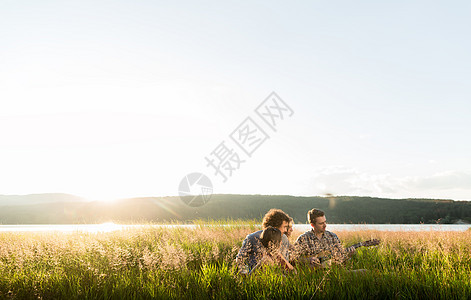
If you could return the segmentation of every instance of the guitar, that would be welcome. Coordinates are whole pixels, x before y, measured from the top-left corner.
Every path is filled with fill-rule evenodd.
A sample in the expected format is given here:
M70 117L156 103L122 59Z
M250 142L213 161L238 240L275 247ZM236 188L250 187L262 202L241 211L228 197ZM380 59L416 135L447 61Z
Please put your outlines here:
M325 268L327 268L331 266L332 258L332 254L330 250L328 251L322 251L313 256L311 256L311 260L312 262L312 258L316 258L319 260L320 266L320 267ZM362 247L368 247L378 245L380 244L380 240L376 239L371 239L373 240L370 240L358 243L346 248L345 249L347 253L351 253L356 249Z
M373 240L363 241L365 242L360 242L344 249L348 252L352 252L356 249L362 247L366 247L378 245L380 244L380 240L376 239L371 239Z

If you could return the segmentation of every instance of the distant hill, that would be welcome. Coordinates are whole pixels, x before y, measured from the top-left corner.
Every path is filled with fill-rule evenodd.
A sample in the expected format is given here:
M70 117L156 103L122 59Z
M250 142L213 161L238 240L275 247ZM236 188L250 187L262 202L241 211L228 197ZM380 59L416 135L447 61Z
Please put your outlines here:
M471 202L433 199L396 199L342 196L334 197L301 197L277 195L233 195L221 194L213 195L210 201L206 205L196 208L190 207L184 204L179 197L155 197L124 199L109 203L105 202L86 202L81 198L65 194L44 194L40 195L14 196L0 196L0 224L42 224L97 223L111 221L124 223L137 222L167 222L172 221L189 222L199 219L214 219L218 220L233 219L261 219L270 208L280 208L293 217L296 223L307 223L306 214L308 210L315 207L324 210L330 223L380 223L403 224L426 223L449 223L462 222L471 223Z

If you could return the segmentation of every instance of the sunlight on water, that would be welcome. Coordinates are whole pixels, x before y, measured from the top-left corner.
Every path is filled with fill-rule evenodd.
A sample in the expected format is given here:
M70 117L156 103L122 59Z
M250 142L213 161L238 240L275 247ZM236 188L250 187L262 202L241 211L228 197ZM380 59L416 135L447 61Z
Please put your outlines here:
M339 231L358 231L367 230L390 231L463 231L467 230L471 228L471 224L404 224L328 224L326 230L334 232ZM308 224L295 224L294 229L301 231L306 231L311 229L311 226Z
M128 227L133 227L130 225L120 225L109 222L110 223L96 224L78 224L56 225L0 225L0 232L56 232L88 232L92 233L105 232L110 232L124 229Z
M103 233L134 228L188 228L195 229L199 225L184 224L138 225L123 225L110 222L99 224L81 224L53 225L0 225L0 232L58 232L71 233L76 232ZM465 231L471 228L471 224L464 224L460 225L454 224L445 224L441 225L433 224L327 224L327 230L335 232L338 231L360 231L367 230L390 231ZM311 229L310 225L306 224L295 224L293 229L303 232Z

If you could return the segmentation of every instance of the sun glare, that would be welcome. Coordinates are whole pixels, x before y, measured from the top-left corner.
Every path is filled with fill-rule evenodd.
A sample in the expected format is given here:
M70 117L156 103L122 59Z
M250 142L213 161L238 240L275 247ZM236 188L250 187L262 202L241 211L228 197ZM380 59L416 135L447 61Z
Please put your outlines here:
M98 199L98 201L111 204L112 203L116 201L118 199L110 197L109 197L106 197Z
M119 199L125 198L126 197L121 197L114 195L100 194L96 194L96 193L92 195L83 195L82 198L86 200L88 202L95 202L108 203L110 204L118 200Z

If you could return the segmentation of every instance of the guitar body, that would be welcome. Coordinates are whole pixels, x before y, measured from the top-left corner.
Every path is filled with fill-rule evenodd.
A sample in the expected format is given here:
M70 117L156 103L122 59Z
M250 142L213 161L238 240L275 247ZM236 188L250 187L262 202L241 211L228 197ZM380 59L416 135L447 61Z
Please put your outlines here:
M333 257L331 251L321 251L315 255L310 257L312 262L312 258L316 258L319 260L319 264L313 264L316 266L320 268L328 268L331 266ZM381 241L377 239L373 239L367 241L358 243L351 246L345 249L347 253L351 253L352 252L356 249L360 247L368 247L378 245Z
M324 268L328 268L331 266L332 262L332 255L331 251L322 251L316 255L317 256L314 256L318 258L320 263L320 267Z

